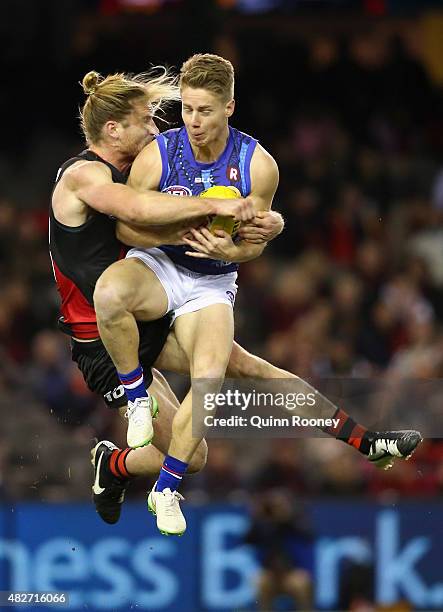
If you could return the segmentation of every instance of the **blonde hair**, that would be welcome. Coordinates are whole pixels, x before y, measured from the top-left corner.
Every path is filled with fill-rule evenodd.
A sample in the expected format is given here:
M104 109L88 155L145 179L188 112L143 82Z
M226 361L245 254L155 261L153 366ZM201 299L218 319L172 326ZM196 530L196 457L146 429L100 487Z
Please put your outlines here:
M81 127L88 143L98 143L102 137L102 129L106 122L112 120L122 122L131 112L135 101L145 102L152 107L153 114L163 111L169 103L180 99L179 89L177 85L177 77L172 74L164 67L156 67L148 72L135 75L121 73L117 73L103 77L95 71L88 72L81 81L84 92L88 97L80 112Z
M231 62L220 56L206 53L208 54L195 54L184 62L180 71L180 78L179 82L181 91L186 86L193 88L200 88L208 90L222 98L226 102L234 98L234 69Z

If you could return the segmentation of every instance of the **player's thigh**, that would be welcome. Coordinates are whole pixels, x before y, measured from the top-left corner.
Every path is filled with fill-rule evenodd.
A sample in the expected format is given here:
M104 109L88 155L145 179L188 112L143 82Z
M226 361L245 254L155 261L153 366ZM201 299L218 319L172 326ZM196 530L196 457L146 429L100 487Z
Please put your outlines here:
M234 322L232 306L223 303L216 303L194 312L187 313L177 317L174 323L174 330L178 343L188 357L190 363L191 375L194 375L197 365L205 364L209 367L218 364L227 364L231 353L234 331Z
M140 320L148 320L162 316L168 311L168 297L162 284L152 269L136 258L121 259L107 268L98 280L94 294L94 302L105 307L108 301L116 301L122 304Z
M189 359L182 347L178 342L176 337L174 327L169 332L165 343L155 363L155 367L161 369L176 373L188 375L190 371Z

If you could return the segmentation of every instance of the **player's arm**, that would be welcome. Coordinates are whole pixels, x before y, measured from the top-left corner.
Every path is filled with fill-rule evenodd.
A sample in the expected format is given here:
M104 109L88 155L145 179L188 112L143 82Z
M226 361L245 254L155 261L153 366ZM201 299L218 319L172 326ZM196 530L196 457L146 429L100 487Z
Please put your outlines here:
M153 141L141 151L132 164L130 175L127 184L137 192L156 201L161 197L163 206L170 206L174 211L169 215L169 219L166 223L195 219L203 214L214 214L210 211L215 209L225 211L216 213L234 217L243 221L250 220L254 217L254 210L252 202L248 198L228 199L224 200L211 198L188 197L182 198L158 192L162 171L162 161L159 147L157 141ZM153 225L161 223L152 221Z
M108 167L100 162L89 162L76 166L69 175L69 187L76 197L95 210L132 224L147 225L161 225L198 217L202 214L202 199L191 197L179 202L177 197L152 191L144 193L139 193L127 185L113 183L111 173ZM207 199L205 203L205 213L212 214L231 214L236 218L245 221L250 220L254 214L251 202L245 199L225 200ZM226 212L211 212L221 210Z
M252 260L260 256L266 246L266 242L254 243L243 241L235 244L227 233L217 230L213 236L206 228L199 230L191 230L192 238L185 238L185 243L194 248L195 252L189 251L188 254L196 258L209 258L240 263ZM260 211L269 211L278 185L279 177L278 167L272 156L258 144L251 161L251 192L249 196L253 202L256 213Z
M126 245L141 248L148 248L157 247L166 244L173 245L184 244L183 238L190 230L189 223L182 222L160 226L144 227L132 225L118 221L116 225L116 234L118 239Z

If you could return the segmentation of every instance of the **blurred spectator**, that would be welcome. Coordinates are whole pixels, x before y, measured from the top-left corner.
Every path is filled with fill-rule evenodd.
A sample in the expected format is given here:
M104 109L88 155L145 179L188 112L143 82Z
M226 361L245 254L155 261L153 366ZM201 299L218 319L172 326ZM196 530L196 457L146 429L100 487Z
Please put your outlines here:
M312 540L313 536L304 509L288 490L276 488L256 496L250 529L245 538L246 543L252 544L257 551L258 558L262 569L257 577L257 587L258 609L268 611L273 609L274 600L280 595L288 595L298 610L313 610L312 566L313 560Z
M285 488L291 491L295 494L305 493L307 490L306 475L301 463L300 450L300 441L293 439L275 439L270 441L270 452L268 458L259 469L251 478L251 490L259 494L264 493L270 489L277 488Z
M374 569L372 565L358 562L354 560L345 559L342 563L342 569L340 583L340 608L352 612L375 612L376 609L373 603L374 599Z
M187 495L194 501L210 501L217 502L241 500L242 496L239 492L242 485L241 477L238 468L234 448L230 440L214 439L210 441L210 451L205 469L190 478L184 482L184 489Z
M286 210L285 239L277 241L275 245L276 252L287 257L294 257L303 253L306 249L313 248L322 248L326 235L326 221L318 192L309 186L305 186L291 191L288 195L286 202Z
M89 418L96 406L98 398L88 390L82 376L75 365L71 360L66 346L67 340L63 335L56 331L41 331L36 335L32 344L32 350L33 360L27 372L27 381L34 396L39 400L45 403L60 423L75 427L81 425Z
M318 490L321 494L332 497L339 496L349 497L356 496L360 496L365 494L367 485L366 475L362 465L363 461L358 461L359 457L355 457L354 453L347 448L337 444L332 445L331 440L322 439L320 440L312 440L320 446L327 446L329 450L321 449L323 456L319 458L319 477Z
M12 256L14 252L12 247L15 241L14 234L14 216L15 218L14 204L6 198L0 198L0 265L3 271L6 272L7 266L12 260Z
M302 268L293 265L282 269L274 282L273 292L266 298L267 308L267 318L268 328L270 332L287 330L299 317L308 312L315 294L316 290L315 280L307 275Z

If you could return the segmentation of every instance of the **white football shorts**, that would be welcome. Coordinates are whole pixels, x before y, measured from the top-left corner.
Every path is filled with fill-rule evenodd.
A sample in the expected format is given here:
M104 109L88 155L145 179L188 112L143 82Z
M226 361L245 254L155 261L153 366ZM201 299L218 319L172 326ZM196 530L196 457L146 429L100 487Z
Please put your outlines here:
M155 248L145 249L131 248L125 258L137 258L153 271L161 283L167 295L168 301L168 312L172 311L173 320L183 314L197 311L214 304L223 303L233 307L237 290L237 272L230 272L225 274L213 275L202 274L189 270L182 266L174 264L171 260L161 249Z

